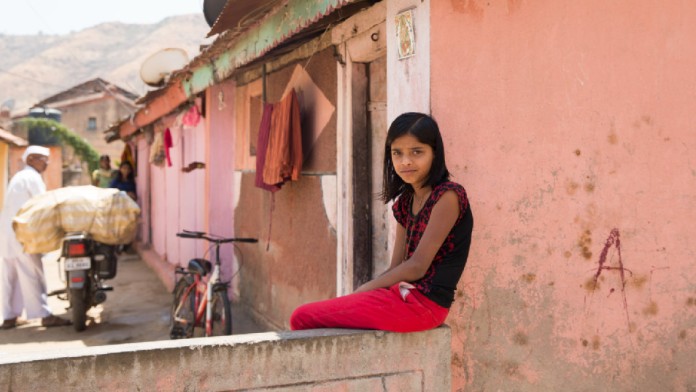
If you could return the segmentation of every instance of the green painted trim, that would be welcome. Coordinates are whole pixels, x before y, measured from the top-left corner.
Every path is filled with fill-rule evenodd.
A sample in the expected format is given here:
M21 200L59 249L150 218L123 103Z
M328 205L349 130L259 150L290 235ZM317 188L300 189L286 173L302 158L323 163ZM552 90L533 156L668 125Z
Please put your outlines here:
M204 65L195 70L189 80L185 81L182 85L183 90L187 97L190 98L199 92L206 90L210 85L214 84L214 70L212 65Z
M222 53L214 60L212 65L205 65L192 70L192 78L182 81L182 89L188 98L231 76L234 70L245 64L257 59L284 41L298 31L312 24L318 19L334 10L354 1L355 0L291 0L284 6L277 9L275 13L263 20L260 24L244 33L234 40L231 48ZM213 44L217 44L218 38Z

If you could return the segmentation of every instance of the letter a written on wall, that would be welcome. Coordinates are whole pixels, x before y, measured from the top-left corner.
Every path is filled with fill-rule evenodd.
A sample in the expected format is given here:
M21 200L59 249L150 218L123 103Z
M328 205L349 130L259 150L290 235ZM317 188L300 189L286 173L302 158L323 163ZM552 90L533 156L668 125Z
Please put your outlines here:
M415 46L414 23L413 10L409 9L401 12L395 16L396 35L398 40L398 49L399 59L407 58L415 55Z

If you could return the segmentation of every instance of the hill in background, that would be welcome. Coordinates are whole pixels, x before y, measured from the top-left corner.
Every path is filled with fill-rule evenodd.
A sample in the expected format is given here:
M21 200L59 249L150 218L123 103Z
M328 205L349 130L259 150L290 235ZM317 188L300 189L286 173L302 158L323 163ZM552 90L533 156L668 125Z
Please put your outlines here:
M99 77L140 95L151 89L140 80L139 74L140 66L145 59L158 50L171 47L185 49L191 59L197 55L201 44L211 43L211 39L204 38L209 30L202 13L170 17L156 24L144 25L113 22L100 24L93 27L65 35L0 35L0 104L14 99L13 114L25 111L40 100L89 80Z

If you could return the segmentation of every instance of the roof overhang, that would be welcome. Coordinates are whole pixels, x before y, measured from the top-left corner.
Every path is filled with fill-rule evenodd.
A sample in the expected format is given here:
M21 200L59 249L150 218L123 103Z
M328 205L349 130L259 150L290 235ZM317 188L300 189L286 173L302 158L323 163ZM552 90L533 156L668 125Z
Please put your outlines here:
M26 146L28 145L28 141L22 138L17 136L6 130L2 128L0 128L0 139L8 144L12 144L12 145L21 147L22 146Z
M92 94L54 102L45 105L46 107L55 108L64 108L70 106L77 105L89 102L101 100L111 97L123 103L134 107L135 105L134 101L118 93L104 92L100 92Z
M257 20L261 16L271 10L284 0L227 0L220 14L216 20L207 36L208 37L230 30L236 30L241 31L247 28Z
M231 76L235 70L261 57L329 14L349 4L362 2L360 0L284 0L271 2L274 7L264 15L257 15L257 20L243 31L237 29L227 30L222 34L207 48L182 69L174 73L165 87L147 94L153 98L148 100L141 98L138 102L145 105L129 118L124 120L105 131L107 140L127 139L140 128L150 124L163 117L211 86ZM225 21L233 24L235 19L225 16L225 9L232 7L230 12L256 2L229 0L214 26L224 26ZM235 27L231 25L227 29Z

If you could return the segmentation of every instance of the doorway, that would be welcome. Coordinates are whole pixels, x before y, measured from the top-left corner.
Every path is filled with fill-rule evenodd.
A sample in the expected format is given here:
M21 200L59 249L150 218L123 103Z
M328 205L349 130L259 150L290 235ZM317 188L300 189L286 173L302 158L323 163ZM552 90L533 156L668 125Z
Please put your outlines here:
M338 73L337 126L337 296L349 294L358 286L384 271L390 262L390 248L388 242L390 234L388 206L379 200L382 184L383 149L387 128L387 71L386 6L381 2L347 20L333 29L332 36L346 39L339 41L336 48Z
M354 258L353 273L353 285L356 287L370 280L387 268L390 260L388 249L388 208L380 199L382 188L384 146L387 130L386 97L386 57L382 56L370 63L353 63L352 77L353 139L352 137L354 155L353 166L353 221L354 233L353 254Z

